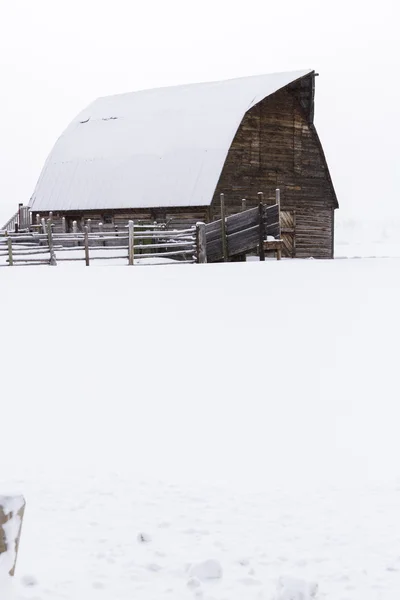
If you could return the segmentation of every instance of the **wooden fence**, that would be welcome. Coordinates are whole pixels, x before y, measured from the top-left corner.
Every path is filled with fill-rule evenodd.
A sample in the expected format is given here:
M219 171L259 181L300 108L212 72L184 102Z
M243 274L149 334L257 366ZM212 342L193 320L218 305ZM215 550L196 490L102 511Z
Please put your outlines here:
M204 236L202 223L184 230L170 231L160 228L149 229L145 226L136 225L130 220L126 231L114 232L90 232L86 225L83 232L63 233L54 233L51 218L46 222L42 219L40 230L22 233L11 233L5 232L0 238L0 258L3 257L8 266L43 264L54 265L63 261L85 261L86 266L90 265L93 260L125 259L129 265L139 264L146 259L173 259L182 263L205 262L204 251L199 251L199 246Z
M19 230L29 229L31 222L31 215L30 210L28 206L24 206L20 204L17 211L7 222L0 230L0 231L5 232L9 232L18 233Z
M207 256L207 262L225 261L257 250L261 260L265 260L265 243L269 237L280 239L280 203L268 207L261 201L259 206L225 217L225 206L223 193L221 195L221 219L205 225Z
M285 247L285 240L281 237L281 226L280 195L277 189L276 202L272 207L263 203L263 193L259 193L259 206L246 210L244 200L242 212L226 216L224 194L221 194L221 218L208 224L200 223L182 230L168 230L166 224L142 225L131 220L123 230L106 230L100 222L93 232L90 219L79 229L76 220L72 225L72 232L67 234L65 216L55 225L52 218L52 213L47 221L36 214L36 222L25 229L17 232L12 231L13 222L9 221L9 231L0 232L0 261L9 266L40 264L54 265L63 261L84 261L87 267L94 260L126 260L128 265L140 264L148 259L156 259L166 262L166 258L181 263L206 263L243 259L247 254L257 251L261 260L265 260L265 252L272 249L280 259L281 252L290 242L290 234L294 238L294 227L282 229L287 238ZM29 223L31 217L21 205L18 218L20 223ZM292 255L295 254L294 240Z

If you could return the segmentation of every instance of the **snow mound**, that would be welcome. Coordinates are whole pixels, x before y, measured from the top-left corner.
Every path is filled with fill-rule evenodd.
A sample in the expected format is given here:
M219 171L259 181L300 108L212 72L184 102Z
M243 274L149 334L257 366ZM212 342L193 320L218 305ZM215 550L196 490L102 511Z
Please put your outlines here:
M189 573L192 578L196 578L201 581L204 581L216 579L221 579L223 572L221 564L216 560L211 559L192 565Z
M190 578L187 583L187 587L191 589L195 589L201 586L201 584L200 580L196 577L190 577Z
M311 600L317 597L318 585L315 583L308 582L304 580L290 577L281 577L278 582L277 590L275 595L274 600Z

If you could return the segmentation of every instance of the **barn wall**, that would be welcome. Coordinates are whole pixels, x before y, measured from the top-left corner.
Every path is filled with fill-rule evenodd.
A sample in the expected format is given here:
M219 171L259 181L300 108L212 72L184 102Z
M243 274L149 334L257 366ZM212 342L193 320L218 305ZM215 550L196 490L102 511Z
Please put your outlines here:
M94 233L99 230L99 224L103 222L103 230L108 231L121 230L127 227L129 219L139 223L151 224L155 222L163 223L167 223L169 229L182 229L194 224L199 221L208 221L209 211L208 207L192 207L190 208L146 209L118 210L89 211L54 213L52 218L56 231L62 231L62 217L66 218L67 231L71 232L73 220L77 221L78 229L81 230L88 220L91 219L91 229ZM49 213L40 213L40 217L48 217ZM35 214L33 218L35 221Z
M214 195L211 213L212 219L219 215L219 194L223 192L228 213L235 213L241 210L242 198L246 198L248 207L254 206L258 202L257 193L262 190L265 201L274 202L276 187L281 189L281 210L296 210L296 256L302 257L313 256L317 258L328 258L333 256L333 209L336 205L336 199L319 140L314 127L309 124L309 116L300 104L295 90L284 89L269 97L251 109L245 116L234 139Z

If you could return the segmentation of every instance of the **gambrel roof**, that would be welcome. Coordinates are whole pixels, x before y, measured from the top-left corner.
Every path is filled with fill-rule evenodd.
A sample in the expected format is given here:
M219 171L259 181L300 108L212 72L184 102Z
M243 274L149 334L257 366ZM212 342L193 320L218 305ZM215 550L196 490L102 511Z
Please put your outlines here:
M310 74L312 70L255 76L223 81L154 89L99 98L76 117L57 141L46 162L30 202L33 212L56 211L189 206L202 206L210 204L234 136L246 112L269 95Z

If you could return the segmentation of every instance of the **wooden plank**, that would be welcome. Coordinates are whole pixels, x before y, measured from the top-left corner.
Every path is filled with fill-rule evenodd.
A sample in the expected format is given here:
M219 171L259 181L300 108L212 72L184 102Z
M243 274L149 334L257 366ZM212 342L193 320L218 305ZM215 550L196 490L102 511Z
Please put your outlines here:
M267 221L268 222L272 222L279 221L279 206L275 204L275 205L265 207L265 214Z
M223 259L223 251L221 238L210 242L207 239L207 262L213 262L218 261Z
M222 242L221 233L221 229L219 225L218 231L214 231L208 234L206 230L207 243L210 243L218 240Z
M265 230L266 234L266 236L272 236L278 238L280 237L280 228L279 223L273 223L275 224L270 224L266 226Z
M206 232L207 236L212 233L218 231L219 234L220 232L221 227L220 218L219 220L213 221L209 223L206 224Z
M226 222L226 230L228 235L230 235L244 229L247 229L256 225L259 223L259 208L257 207L227 217Z
M203 264L207 262L207 247L206 226L204 223L197 223L197 261L199 264Z
M259 241L259 224L253 227L236 233L228 237L228 243L229 255L232 256L244 253L249 252L257 248Z

